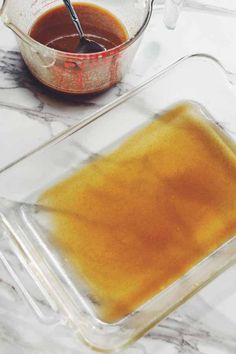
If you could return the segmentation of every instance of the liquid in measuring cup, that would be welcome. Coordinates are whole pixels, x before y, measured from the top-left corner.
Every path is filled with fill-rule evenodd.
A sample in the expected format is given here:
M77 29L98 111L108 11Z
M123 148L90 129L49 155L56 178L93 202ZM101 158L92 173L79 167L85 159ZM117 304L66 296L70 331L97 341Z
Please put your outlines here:
M79 36L65 6L61 5L54 8L48 11L38 18L31 28L30 36L37 41L47 46L57 50L72 53L77 53L77 49L79 45ZM111 49L117 46L128 40L128 34L124 26L118 18L108 11L97 5L86 3L77 4L74 4L74 8L78 15L82 26L87 38L95 41L105 47L106 50Z

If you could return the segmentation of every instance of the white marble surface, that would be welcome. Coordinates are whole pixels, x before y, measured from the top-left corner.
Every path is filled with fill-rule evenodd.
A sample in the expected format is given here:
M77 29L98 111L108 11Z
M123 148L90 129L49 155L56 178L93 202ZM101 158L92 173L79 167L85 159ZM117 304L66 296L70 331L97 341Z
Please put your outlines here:
M13 34L0 24L0 168L26 153L77 122L83 117L131 88L136 84L179 57L194 52L205 52L217 56L229 71L236 72L236 18L214 17L210 15L186 13L182 15L176 31L172 32L165 29L161 21L161 15L155 13L147 30L137 56L128 74L119 85L101 96L89 98L85 101L79 98L60 100L54 95L48 93L33 80L24 67ZM189 301L129 349L125 350L123 354L236 354L236 265L226 272ZM0 354L87 354L92 352L78 341L67 328L44 325L38 321L16 288L14 283L0 263ZM5 249L14 264L24 276L24 271L9 249Z

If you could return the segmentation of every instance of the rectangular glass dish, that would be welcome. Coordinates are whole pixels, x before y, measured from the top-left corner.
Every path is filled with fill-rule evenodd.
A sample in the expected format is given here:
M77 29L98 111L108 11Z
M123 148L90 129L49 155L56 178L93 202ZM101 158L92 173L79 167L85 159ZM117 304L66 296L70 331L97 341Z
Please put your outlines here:
M42 195L52 187L77 171L83 171L86 166L106 156L117 149L131 136L154 120L158 120L159 115L177 104L185 102L195 105L206 119L233 142L233 152L235 152L236 130L236 97L230 81L233 77L215 59L205 55L194 55L182 59L104 108L37 150L0 171L0 209L2 224L9 236L4 240L10 244L49 305L55 313L54 317L47 311L42 311L31 295L26 284L17 274L17 270L13 269L2 251L0 257L6 267L14 277L26 298L39 317L45 322L56 322L65 323L71 327L80 338L92 348L104 352L117 351L133 342L180 305L224 270L236 261L236 238L232 237L182 275L142 304L129 312L124 312L115 320L108 320L100 315L99 309L101 304L85 284L84 278L74 271L70 258L61 252L52 241L52 227L49 219L56 213L66 214L65 210L42 206L39 202ZM82 246L81 253L86 251L86 246ZM108 276L112 275L111 269Z

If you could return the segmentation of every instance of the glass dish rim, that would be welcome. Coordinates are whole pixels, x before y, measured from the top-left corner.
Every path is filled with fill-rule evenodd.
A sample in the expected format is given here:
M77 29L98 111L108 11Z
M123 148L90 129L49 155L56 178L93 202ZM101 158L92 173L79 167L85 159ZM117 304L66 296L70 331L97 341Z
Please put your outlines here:
M40 151L51 146L56 144L70 136L89 124L100 118L103 114L107 113L113 109L134 96L141 91L146 86L150 84L154 81L162 77L170 72L179 65L192 59L204 59L208 60L213 63L218 65L227 80L229 84L233 85L231 79L232 74L236 79L236 74L233 73L227 70L225 67L218 59L211 55L203 53L194 53L189 55L186 55L173 62L136 86L129 91L123 94L119 97L115 99L111 102L105 105L91 114L86 115L80 122L72 126L61 133L50 139L36 148L25 154L1 168L0 169L0 174L4 172L18 163L22 161Z

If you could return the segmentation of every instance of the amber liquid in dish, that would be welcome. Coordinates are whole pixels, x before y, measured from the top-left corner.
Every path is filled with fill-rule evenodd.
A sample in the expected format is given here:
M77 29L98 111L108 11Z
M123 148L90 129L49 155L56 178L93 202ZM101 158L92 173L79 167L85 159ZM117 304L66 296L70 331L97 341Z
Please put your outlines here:
M83 278L90 292L99 304L99 317L106 322L114 322L129 314L187 272L197 263L236 234L236 147L215 124L202 117L199 109L190 104L181 104L170 110L125 141L118 149L106 156L93 161L76 173L51 188L42 195L40 203L66 212L53 215L53 243L70 262L79 276Z

